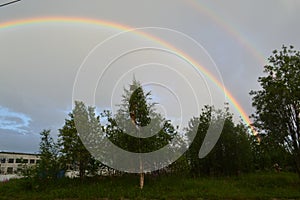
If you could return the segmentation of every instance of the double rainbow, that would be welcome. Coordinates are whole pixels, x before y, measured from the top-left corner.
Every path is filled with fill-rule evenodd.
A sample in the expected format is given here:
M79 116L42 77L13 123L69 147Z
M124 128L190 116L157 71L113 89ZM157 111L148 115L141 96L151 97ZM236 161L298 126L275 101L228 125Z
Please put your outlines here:
M133 28L125 25L103 20L78 17L72 17L57 16L53 17L48 17L30 18L26 19L16 20L0 23L0 29L4 29L11 28L18 26L33 25L35 24L54 23L83 24L100 26L105 27L121 30L121 31L132 30ZM251 125L252 123L244 109L242 107L230 92L216 77L212 75L209 71L199 64L186 53L176 48L170 44L164 41L159 38L153 36L142 32L137 29L135 32L144 36L165 46L170 49L190 63L192 66L196 67L225 93L225 95L229 102L230 102L240 115L242 119L250 128L253 135L257 134L253 127Z

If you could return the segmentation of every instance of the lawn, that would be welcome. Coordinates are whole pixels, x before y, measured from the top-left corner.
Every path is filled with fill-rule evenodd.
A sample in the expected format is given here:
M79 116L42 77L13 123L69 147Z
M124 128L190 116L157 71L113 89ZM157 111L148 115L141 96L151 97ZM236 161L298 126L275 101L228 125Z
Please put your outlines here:
M88 178L84 180L74 179L60 179L56 181L50 180L39 182L33 182L25 179L13 180L4 183L0 183L0 199L66 199L70 200L77 199L300 199L300 180L297 174L291 173L259 173L242 175L235 177L201 178L189 178L177 176L170 176L154 177L146 176L144 189L140 190L138 186L138 175L130 175L119 177L100 177Z

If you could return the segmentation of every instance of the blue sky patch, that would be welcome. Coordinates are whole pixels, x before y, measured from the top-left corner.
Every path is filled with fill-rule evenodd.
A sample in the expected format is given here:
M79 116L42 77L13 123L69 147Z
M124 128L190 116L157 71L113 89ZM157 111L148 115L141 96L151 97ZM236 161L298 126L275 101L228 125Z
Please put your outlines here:
M31 118L25 114L23 114L25 113L15 112L7 108L0 106L0 129L8 130L17 132L18 133L24 134L28 133L28 128L30 124Z

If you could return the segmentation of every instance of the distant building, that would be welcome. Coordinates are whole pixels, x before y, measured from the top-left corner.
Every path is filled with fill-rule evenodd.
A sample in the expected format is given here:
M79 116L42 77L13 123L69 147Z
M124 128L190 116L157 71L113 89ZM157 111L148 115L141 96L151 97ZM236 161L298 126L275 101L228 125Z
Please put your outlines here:
M40 159L38 154L21 153L9 152L0 152L0 174L16 174L20 172L24 166L31 166L35 165L40 162L39 161Z

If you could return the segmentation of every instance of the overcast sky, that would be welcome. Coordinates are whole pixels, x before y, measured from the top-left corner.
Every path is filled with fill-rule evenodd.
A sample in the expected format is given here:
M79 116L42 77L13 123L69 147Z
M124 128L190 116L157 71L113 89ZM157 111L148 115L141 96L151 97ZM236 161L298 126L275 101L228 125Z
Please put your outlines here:
M86 18L103 20L136 28L143 28L139 31L160 39L173 46L173 48L145 35L132 31L118 35L122 30L104 26L80 23L39 23L0 29L0 151L38 152L39 132L43 129L51 129L54 137L57 133L57 129L61 128L67 115L71 111L73 98L84 98L85 92L94 94L95 104L99 110L113 108L120 99L122 88L128 86L134 74L148 90L153 90L153 100L160 103L156 108L176 123L186 123L187 119L196 114L199 106L210 103L220 105L225 101L224 96L209 77L195 66L201 65L226 87L249 115L254 112L248 91L259 89L257 78L262 75L263 66L273 50L281 48L282 44L293 45L300 50L300 11L300 0L285 0L243 1L237 0L215 1L202 0L180 1L131 1L67 0L63 1L45 0L40 1L24 0L0 8L0 24L11 21L24 19L57 16ZM183 52L193 59L195 65L188 63L178 51ZM231 110L239 120L239 112L231 105ZM9 1L0 0L0 5Z

